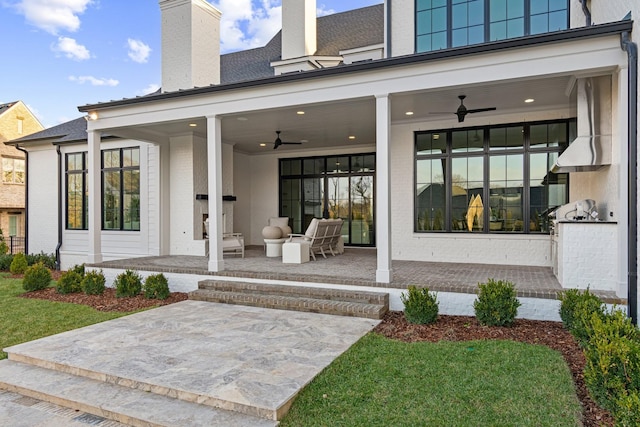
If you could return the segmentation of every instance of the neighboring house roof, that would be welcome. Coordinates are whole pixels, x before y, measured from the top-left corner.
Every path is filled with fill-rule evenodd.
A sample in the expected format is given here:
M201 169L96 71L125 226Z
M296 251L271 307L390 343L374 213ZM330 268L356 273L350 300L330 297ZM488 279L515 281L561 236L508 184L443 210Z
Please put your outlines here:
M49 140L53 139L53 141L47 141L55 144L58 143L78 141L87 141L87 122L84 116L76 119L48 128L44 130L9 142L11 145L27 142L32 142L40 140Z
M4 114L5 112L17 103L17 101L15 102L8 103L2 104L0 104L0 115Z
M322 56L338 56L340 51L384 43L384 4L362 8L317 18L317 50L315 55ZM280 31L263 47L221 55L220 59L221 73L221 83L226 84L259 79L274 76L274 71L270 64L281 59L281 42L282 32Z

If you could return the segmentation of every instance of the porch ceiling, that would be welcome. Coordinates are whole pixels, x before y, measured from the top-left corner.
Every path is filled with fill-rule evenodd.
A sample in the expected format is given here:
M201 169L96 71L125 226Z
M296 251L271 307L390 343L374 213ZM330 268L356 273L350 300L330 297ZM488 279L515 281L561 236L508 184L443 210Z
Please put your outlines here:
M276 109L256 111L246 111L222 116L222 138L224 142L233 143L237 150L251 154L273 153L273 143L276 137L275 131L280 129L282 141L298 142L303 141L303 145L283 145L278 149L278 153L375 144L375 98L362 98L324 104L305 104L302 92L299 105ZM558 76L542 79L509 81L498 84L452 87L443 90L400 93L391 95L391 118L393 123L421 123L421 129L482 125L488 123L495 123L499 120L524 121L528 112L571 108L568 92L573 80L573 76ZM195 118L191 120L160 123L135 128L141 134L170 136L193 132L206 135L206 118ZM488 107L496 107L496 111L468 115L464 124L459 124L454 114L460 103L458 95L466 95L465 104L469 109ZM514 115L512 119L497 118L505 115ZM524 103L527 98L535 99L534 103ZM448 114L433 114L433 112L451 112ZM407 110L414 113L410 116L406 115Z

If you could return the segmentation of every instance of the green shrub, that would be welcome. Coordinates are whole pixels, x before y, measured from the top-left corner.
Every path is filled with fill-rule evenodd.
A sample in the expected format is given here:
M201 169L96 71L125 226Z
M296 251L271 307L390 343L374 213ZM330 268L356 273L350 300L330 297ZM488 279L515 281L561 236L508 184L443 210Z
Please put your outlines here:
M401 293L401 299L405 307L404 312L406 318L410 323L421 324L428 324L433 323L437 320L438 312L437 294L429 292L428 288L423 288L419 289L415 286L412 285L408 287L408 293Z
M518 308L521 304L517 298L514 284L508 281L489 279L487 283L480 283L478 296L473 305L476 317L481 325L494 326L509 326L513 323L516 316Z
M83 277L81 283L81 287L85 294L90 295L101 295L104 293L106 286L105 284L106 282L104 275L102 271L95 271L91 270L93 271L86 272Z
M615 420L617 426L625 427L638 426L640 425L640 393L636 391L632 391L619 398L616 403Z
M605 306L601 299L587 289L583 292L578 291L574 292L566 291L567 295L561 297L561 318L564 305L564 315L566 319L563 323L568 326L568 329L582 347L585 347L588 343L591 332L591 322L594 314L602 319L605 314Z
M116 290L116 297L132 297L136 296L141 293L142 284L142 280L140 275L135 272L127 269L124 273L119 274L116 278L114 283Z
M81 292L82 288L81 284L82 278L79 274L74 271L70 270L62 274L57 282L56 291L61 294L67 294Z
M9 252L9 248L5 240L2 229L0 227L0 255L4 255L8 253Z
M85 273L85 265L84 263L79 265L74 265L71 269L71 271L73 271L80 275L82 277L84 277Z
M41 262L50 269L55 269L57 265L56 260L55 254L46 254L42 252L38 254L27 254L26 257L28 265L33 265Z
M41 263L38 263L34 265L27 268L24 274L23 283L23 288L26 292L44 289L48 287L52 279L51 274L48 268Z
M592 397L604 408L609 410L615 415L619 400L630 392L640 393L640 332L631 322L624 312L620 310L614 310L613 312L604 314L593 312L589 321L589 340L585 350L585 354L587 361L584 374L586 384Z
M162 274L158 274L154 275L151 275L146 278L144 282L142 290L145 298L150 299L159 299L163 300L169 297L170 293L168 282L167 278Z
M14 256L10 266L10 272L13 274L21 274L25 273L26 269L27 269L28 265L25 255L23 253L19 253Z
M10 266L13 260L13 254L3 254L5 255L0 255L0 271L8 271L10 270Z

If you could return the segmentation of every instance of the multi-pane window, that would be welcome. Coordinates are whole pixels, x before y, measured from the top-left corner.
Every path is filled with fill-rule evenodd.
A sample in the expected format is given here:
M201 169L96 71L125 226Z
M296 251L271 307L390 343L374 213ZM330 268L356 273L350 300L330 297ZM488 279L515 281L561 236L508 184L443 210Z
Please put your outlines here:
M86 152L80 152L78 153L70 153L66 155L66 165L65 169L66 177L66 229L84 230L88 229L88 184L87 175Z
M12 184L25 184L25 160L16 158L4 157L2 159L2 175L3 183Z
M554 174L549 171L561 151L566 148L570 139L575 133L575 120L564 120L542 123L510 125L424 132L417 132L415 137L416 171L414 229L418 232L436 231L482 233L490 232L527 233L548 232L548 213L554 208L568 201L568 174Z
M568 0L416 0L416 52L425 52L454 47L464 46L567 29L569 24L569 13Z
M102 151L102 229L107 230L140 230L140 151L138 147Z

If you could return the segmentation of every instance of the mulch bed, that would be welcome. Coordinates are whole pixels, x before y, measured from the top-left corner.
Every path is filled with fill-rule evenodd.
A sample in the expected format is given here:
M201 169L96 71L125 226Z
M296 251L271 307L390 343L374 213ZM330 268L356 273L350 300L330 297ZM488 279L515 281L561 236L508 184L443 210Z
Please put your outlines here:
M561 353L571 371L576 389L577 395L583 407L583 425L588 427L605 426L614 426L614 421L609 412L602 409L591 399L586 388L583 373L586 362L583 352L569 332L558 322L517 319L511 327L489 327L480 325L475 317L459 316L447 316L441 315L435 323L430 325L417 325L407 322L402 312L389 312L374 331L389 338L409 342L427 341L431 342L448 341L489 340L511 340L533 344L544 345Z
M172 293L166 300L146 299L142 294L135 297L119 298L115 297L115 289L108 287L103 295L87 295L83 293L60 294L53 288L47 288L47 289L29 292L20 295L25 298L43 299L51 301L63 302L79 304L90 306L99 311L108 312L108 311L129 312L152 307L166 305L182 301L187 299L187 293Z
M601 408L589 397L584 380L583 372L586 362L583 352L569 332L558 322L517 319L512 327L488 327L480 325L474 317L440 315L436 323L429 325L416 325L407 322L402 312L389 312L374 331L389 338L407 342L427 341L431 342L446 341L493 340L497 339L518 341L533 344L545 345L561 353L572 373L577 394L583 408L583 425L587 427L614 426L614 421L610 414ZM57 293L53 287L44 290L25 293L21 297L66 302L87 305L101 311L112 311L127 312L187 300L187 293L172 293L167 300L146 299L142 295L132 298L116 298L114 288L107 288L102 296L91 296L80 293L62 295Z

